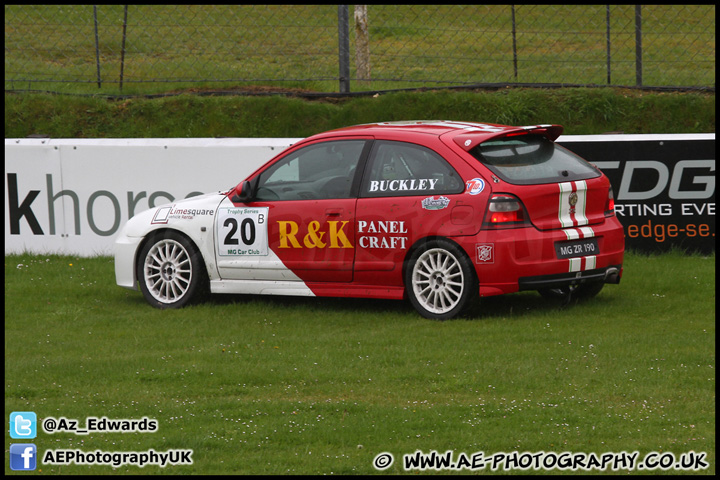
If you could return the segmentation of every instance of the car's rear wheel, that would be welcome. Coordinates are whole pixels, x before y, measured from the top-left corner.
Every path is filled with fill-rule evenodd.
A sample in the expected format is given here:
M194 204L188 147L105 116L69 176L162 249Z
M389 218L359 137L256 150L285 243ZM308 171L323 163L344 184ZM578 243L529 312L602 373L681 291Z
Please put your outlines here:
M182 235L171 231L158 234L149 240L144 246L138 259L138 277L141 291L148 302L158 308L180 308L201 297L207 292L207 274L200 254L192 242Z
M465 312L477 295L477 283L472 263L462 250L453 243L446 240L439 239L430 241L422 248L417 250L411 257L406 272L406 290L410 301L414 308L425 318L440 320L448 319Z

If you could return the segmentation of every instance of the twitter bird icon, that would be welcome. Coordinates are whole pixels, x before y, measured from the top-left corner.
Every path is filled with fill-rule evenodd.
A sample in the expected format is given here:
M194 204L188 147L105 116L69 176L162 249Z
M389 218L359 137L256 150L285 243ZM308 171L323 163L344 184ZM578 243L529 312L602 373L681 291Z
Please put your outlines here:
M37 418L35 412L12 412L10 416L10 437L16 439L31 439L36 437L37 433Z

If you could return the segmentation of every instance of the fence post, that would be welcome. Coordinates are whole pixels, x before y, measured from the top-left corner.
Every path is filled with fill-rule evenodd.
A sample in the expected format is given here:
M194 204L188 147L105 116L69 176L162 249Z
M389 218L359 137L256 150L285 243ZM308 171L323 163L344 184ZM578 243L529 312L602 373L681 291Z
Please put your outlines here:
M369 39L368 28L368 5L355 5L354 14L356 51L355 54L357 75L357 79L369 81L371 78Z
M349 5L338 5L338 30L339 52L339 83L340 93L350 93L350 78L349 27Z
M517 51L516 32L516 24L515 9L515 5L511 5L512 19L512 44L513 56L514 78L517 83L518 77Z
M606 52L607 74L607 84L611 86L611 41L610 28L611 30L610 21L610 5L606 5Z
M98 88L101 88L100 59L99 48L98 21L97 18L97 7L95 4L93 7L94 22L95 44L96 54L96 58L97 78Z
M641 87L643 83L642 74L642 28L641 5L635 5L635 22L636 44L636 86Z
M128 5L124 5L124 15L122 35L121 60L120 78L119 87L120 91L122 91L124 74L124 63L125 55L126 35L127 23L128 9Z

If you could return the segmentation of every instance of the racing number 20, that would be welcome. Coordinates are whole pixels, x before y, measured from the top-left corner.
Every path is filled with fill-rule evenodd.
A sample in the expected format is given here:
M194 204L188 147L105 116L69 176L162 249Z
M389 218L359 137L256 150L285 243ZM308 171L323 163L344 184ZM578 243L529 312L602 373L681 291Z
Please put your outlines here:
M254 220L250 218L244 218L240 225L240 235L244 245L252 245L255 243L256 231ZM223 225L226 227L230 226L230 230L226 236L224 242L225 245L239 245L238 239L234 237L238 229L238 223L236 218L230 217L225 220Z
M217 240L218 254L222 256L233 256L240 255L244 256L267 255L267 223L268 207L253 208L249 207L231 207L218 209L218 223Z

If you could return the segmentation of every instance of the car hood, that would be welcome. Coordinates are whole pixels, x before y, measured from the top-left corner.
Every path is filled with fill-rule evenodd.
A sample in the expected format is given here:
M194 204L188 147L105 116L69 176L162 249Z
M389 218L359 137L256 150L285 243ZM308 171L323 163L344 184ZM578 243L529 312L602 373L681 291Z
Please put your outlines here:
M218 206L226 196L228 192L217 192L191 197L148 209L132 217L126 224L124 230L125 235L132 236L143 236L152 230L167 227L171 227L181 229L191 223L198 226L211 226Z

